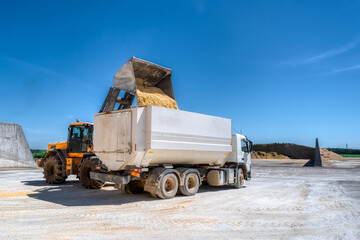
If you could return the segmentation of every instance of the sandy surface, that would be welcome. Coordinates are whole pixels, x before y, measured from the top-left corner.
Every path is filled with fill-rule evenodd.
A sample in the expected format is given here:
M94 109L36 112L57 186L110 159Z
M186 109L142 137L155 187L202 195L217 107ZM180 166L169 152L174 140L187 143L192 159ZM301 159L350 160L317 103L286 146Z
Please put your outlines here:
M0 169L0 239L145 239L150 238L175 239L211 239L215 238L230 239L360 239L360 169L303 168L289 165L273 166L263 164L255 160L253 170L253 178L243 189L234 189L230 187L218 187L202 186L199 193L192 197L178 197L168 200L155 199L146 193L138 195L127 195L109 185L101 190L83 189L75 178L71 178L64 185L50 185L46 184L39 169Z

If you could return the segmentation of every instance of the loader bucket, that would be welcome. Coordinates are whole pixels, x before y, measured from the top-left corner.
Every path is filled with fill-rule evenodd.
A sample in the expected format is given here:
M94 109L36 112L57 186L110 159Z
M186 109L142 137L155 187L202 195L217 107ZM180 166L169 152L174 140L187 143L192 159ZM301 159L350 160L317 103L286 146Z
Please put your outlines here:
M170 69L133 57L118 70L113 79L113 87L111 87L107 96L99 112L109 112L109 111L125 109L131 107L134 99L137 94L137 89L142 90L145 88L154 87L160 89L165 96L167 95L173 101L171 106L166 105L162 107L177 108L171 80L171 69ZM121 98L118 97L121 90L125 92L124 96ZM118 108L114 110L116 103L120 104Z
M123 90L128 93L136 96L136 92L137 86L142 85L146 87L155 87L159 88L166 94L171 98L175 99L171 80L171 69L167 68L133 57L119 69L115 75L113 80L114 84L114 87Z

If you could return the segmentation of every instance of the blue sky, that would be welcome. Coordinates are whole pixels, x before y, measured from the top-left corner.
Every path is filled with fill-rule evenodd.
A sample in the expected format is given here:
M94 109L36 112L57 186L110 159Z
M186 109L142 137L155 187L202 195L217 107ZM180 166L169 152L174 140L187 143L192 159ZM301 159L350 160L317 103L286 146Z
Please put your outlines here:
M171 68L175 96L180 109L224 117L233 119L234 130L245 134L256 143L287 142L313 146L317 136L322 147L343 147L360 148L360 1L199 1L187 1L104 1L0 1L0 122L16 122L22 126L31 148L46 148L48 142L65 140L67 136L67 126L77 118L83 121L93 121L93 114L98 112L110 86L115 73L127 60L134 56Z

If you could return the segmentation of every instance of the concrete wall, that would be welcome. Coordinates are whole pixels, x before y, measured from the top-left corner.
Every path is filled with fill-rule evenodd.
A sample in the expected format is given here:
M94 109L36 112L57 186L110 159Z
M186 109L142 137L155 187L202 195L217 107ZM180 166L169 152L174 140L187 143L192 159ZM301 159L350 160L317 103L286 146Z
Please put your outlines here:
M30 150L29 146L22 129L19 125L12 123L4 123L0 122L0 167L36 167L36 165Z

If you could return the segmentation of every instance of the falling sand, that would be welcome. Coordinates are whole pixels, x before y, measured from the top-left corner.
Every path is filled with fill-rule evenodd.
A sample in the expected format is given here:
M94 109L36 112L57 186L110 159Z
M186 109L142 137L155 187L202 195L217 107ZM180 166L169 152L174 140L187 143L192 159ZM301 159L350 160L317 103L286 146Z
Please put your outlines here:
M178 107L176 101L163 92L160 88L152 87L146 87L139 84L138 86L137 84L137 97L138 105L139 107L144 106L151 106L149 105L164 107L174 109L178 109Z

